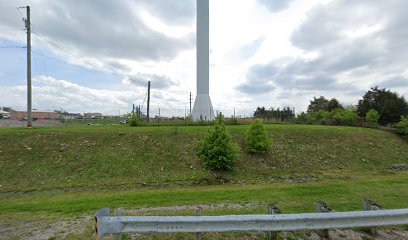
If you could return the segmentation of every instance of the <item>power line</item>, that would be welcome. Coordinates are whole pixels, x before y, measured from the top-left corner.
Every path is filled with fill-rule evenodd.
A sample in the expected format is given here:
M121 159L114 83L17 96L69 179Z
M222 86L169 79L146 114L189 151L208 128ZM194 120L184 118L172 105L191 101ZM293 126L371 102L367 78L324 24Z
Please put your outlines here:
M23 49L27 47L21 46L0 46L0 48L23 48Z
M75 54L63 47L62 47L49 39L41 34L37 32L32 30L32 34L33 33L38 37L46 41L53 46L64 52L77 59L88 65L98 69L100 69L100 67L95 64L90 62L83 58ZM128 76L123 75L110 70L104 69L106 72L116 77L120 80L124 79L122 78L127 78Z

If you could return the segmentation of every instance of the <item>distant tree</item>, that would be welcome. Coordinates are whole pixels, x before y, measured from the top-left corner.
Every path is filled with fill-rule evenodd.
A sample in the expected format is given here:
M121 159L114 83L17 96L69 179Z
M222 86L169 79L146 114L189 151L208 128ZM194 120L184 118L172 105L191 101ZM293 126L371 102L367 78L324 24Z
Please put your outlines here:
M264 107L257 107L257 108L254 113L254 117L257 118L268 119L266 120L272 119L277 121L281 121L286 122L291 120L295 118L295 115L293 110L289 107L285 107L282 109L279 108L275 109L272 106L269 110Z
M3 107L3 111L9 112L14 110L10 107Z
M212 170L227 170L231 169L238 154L238 150L236 146L232 141L231 137L227 131L225 126L223 123L223 117L221 113L216 118L214 127L210 129L207 135L203 140L198 143L198 155L203 162L205 168Z
M325 97L321 96L317 98L315 97L311 100L307 110L307 114L308 112L309 114L317 112L321 110L325 110L327 108L329 101Z
M333 110L338 108L342 109L343 108L337 99L333 98L330 100L327 99L323 96L321 96L317 98L315 97L311 100L307 110L307 113L315 113L321 111L321 110L329 112L333 111Z
M333 98L328 102L327 108L325 110L329 112L333 111L335 109L343 109L343 107L339 102L337 99Z
M374 109L370 109L367 113L365 117L365 120L368 125L369 123L369 126L373 126L377 125L380 117L379 112Z
M264 127L261 121L257 119L250 126L250 127L246 133L245 138L245 143L247 152L252 153L263 153L268 151L271 147L271 139L268 137Z
M299 124L303 124L308 123L308 116L305 112L301 112L301 113L297 115L296 119L296 123Z
M55 113L62 115L66 115L69 113L67 111L61 110L54 110Z
M265 118L266 116L266 111L265 107L257 107L257 108L254 113L254 117L257 118Z
M372 109L376 110L380 115L379 119L379 123L382 124L395 123L399 121L402 115L408 115L408 104L402 95L401 97L396 93L389 90L383 89L379 89L378 87L374 87L365 93L362 99L358 101L357 111L360 117L365 117L368 111Z

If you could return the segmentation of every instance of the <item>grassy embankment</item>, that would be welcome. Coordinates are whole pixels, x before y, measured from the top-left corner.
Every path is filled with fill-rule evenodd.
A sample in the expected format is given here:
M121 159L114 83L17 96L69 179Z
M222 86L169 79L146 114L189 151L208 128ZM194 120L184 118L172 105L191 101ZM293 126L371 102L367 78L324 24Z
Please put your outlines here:
M134 128L123 126L102 127L96 126L19 129L0 129L0 217L11 220L16 217L28 219L30 214L50 218L70 217L90 214L102 207L118 207L131 208L203 204L260 202L252 208L208 211L204 214L245 213L265 213L264 204L275 202L286 212L312 212L315 200L326 200L336 211L361 209L361 200L368 198L374 199L388 208L404 208L408 197L408 177L406 173L391 172L385 167L396 164L408 164L408 143L392 133L378 130L360 128L293 125L266 125L268 133L273 140L273 148L269 153L261 155L249 155L242 151L233 171L220 178L203 169L200 161L195 155L195 144L205 134L208 127L138 127ZM248 126L228 126L235 142L243 149L244 133Z

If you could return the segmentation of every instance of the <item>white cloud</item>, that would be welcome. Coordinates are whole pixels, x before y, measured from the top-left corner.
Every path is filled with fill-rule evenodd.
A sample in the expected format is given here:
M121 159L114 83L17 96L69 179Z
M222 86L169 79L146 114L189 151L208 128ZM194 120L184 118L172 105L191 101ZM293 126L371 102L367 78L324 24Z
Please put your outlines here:
M403 0L396 0L391 3L378 0L298 0L286 1L240 0L210 0L210 93L214 107L229 115L234 108L248 114L259 105L279 107L296 106L298 110L305 109L308 102L314 95L325 95L345 101L354 101L373 84L382 83L392 86L402 94L407 94L407 89L397 82L407 78L406 64L407 58L406 26L408 22ZM35 83L35 103L40 108L59 109L65 105L76 111L89 111L96 109L105 113L119 110L128 112L132 103L142 104L146 93L145 81L153 79L158 82L152 90L152 108L161 107L163 113L183 115L188 103L189 92L195 93L196 74L195 37L195 0L175 0L105 1L100 1L95 8L93 1L64 1L38 0L30 1L20 0L19 5L31 4L34 28L48 38L97 66L90 66L59 50L33 35L33 48L53 52L59 60L101 71L113 72L129 81L111 81L112 90L87 87L72 83L74 79L64 78L64 69L58 70L54 78L42 77ZM21 17L15 9L2 6L17 4L13 1L8 0L0 2L0 27L22 28ZM14 85L0 88L2 105L15 104L24 107L24 85ZM26 36L21 30L18 35L0 32L0 39L9 39L23 43ZM351 88L348 92L344 92L344 86ZM274 74L281 78L271 79Z

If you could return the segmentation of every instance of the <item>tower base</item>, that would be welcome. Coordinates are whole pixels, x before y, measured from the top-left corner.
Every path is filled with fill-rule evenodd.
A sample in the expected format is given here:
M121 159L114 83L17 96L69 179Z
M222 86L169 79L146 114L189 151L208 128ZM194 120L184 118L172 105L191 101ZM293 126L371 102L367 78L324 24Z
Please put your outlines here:
M215 119L214 111L209 94L197 94L194 104L194 105L192 113L192 120L196 122L196 121L200 121L202 120L207 121L211 121Z

